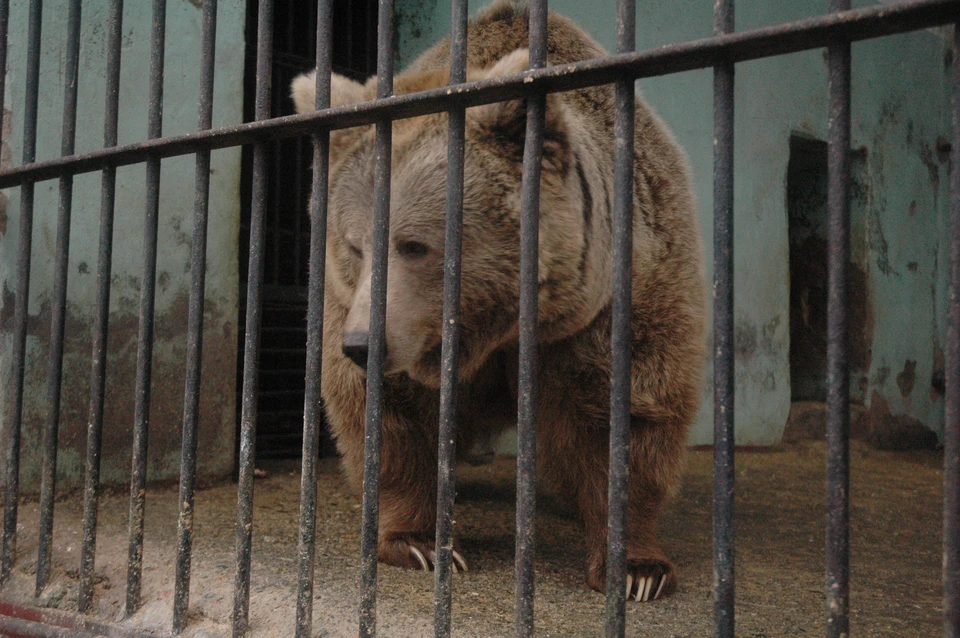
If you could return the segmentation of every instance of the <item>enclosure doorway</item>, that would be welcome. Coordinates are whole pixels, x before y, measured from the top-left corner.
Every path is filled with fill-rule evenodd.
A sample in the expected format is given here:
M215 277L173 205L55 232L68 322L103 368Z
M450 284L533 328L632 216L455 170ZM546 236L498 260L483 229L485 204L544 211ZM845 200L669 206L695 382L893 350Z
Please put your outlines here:
M309 140L300 137L271 142L271 166L266 182L265 257L256 450L258 458L300 456L302 440L306 341L307 282L310 232L308 211L312 152ZM295 113L288 93L293 77L314 67L316 51L316 6L295 0L276 0L273 9L271 118ZM335 0L333 4L333 71L362 81L376 72L376 0ZM238 332L238 407L242 381L242 362L245 327L252 184L252 147L246 146L242 154ZM253 121L256 79L257 2L247 2L244 90L244 121ZM321 443L321 454L333 453L329 439Z
M825 141L793 134L790 139L790 151L787 172L787 198L790 290L790 354L791 400L824 403L827 395L827 297L828 215L827 211L828 171L828 147ZM850 204L852 257L848 275L849 306L848 311L850 351L849 356L851 382L850 390L851 402L863 403L865 389L864 377L869 367L871 333L866 275L856 248L860 242L867 202L865 185L866 151L862 149L850 152Z

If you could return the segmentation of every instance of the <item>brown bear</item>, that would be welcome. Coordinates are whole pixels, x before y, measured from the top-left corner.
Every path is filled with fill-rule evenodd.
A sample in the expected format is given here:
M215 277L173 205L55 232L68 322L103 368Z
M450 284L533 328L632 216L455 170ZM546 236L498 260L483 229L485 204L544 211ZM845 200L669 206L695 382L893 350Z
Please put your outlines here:
M538 457L541 477L569 499L584 522L588 586L605 591L612 272L613 90L608 85L548 96L542 166L539 260L539 350ZM662 122L638 98L635 115L631 426L627 556L629 598L650 601L675 591L678 577L655 537L658 512L679 484L688 426L697 413L701 391L705 297L701 242L685 157ZM440 113L394 122L378 560L397 567L429 569L433 561L447 153L447 115ZM469 108L466 123L458 448L516 413L520 188L526 115L520 100ZM364 357L344 354L344 334L365 334L369 322L375 132L368 126L332 132L322 388L328 418L349 479L357 486L362 480L365 413ZM467 57L470 81L527 70L528 12L502 0L481 11L469 24ZM604 56L604 50L568 18L549 15L548 62L559 64ZM396 94L448 85L449 42L434 45L394 80ZM375 98L375 77L363 85L334 74L331 97L334 107ZM314 109L315 81L312 72L294 80L291 93L300 113ZM458 552L454 561L463 569L467 564Z

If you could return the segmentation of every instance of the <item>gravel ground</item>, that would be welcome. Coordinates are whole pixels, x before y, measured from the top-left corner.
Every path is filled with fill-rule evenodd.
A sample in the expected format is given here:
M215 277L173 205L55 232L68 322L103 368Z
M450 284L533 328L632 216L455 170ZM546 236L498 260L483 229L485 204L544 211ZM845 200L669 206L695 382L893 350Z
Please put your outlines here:
M852 636L937 636L942 630L940 615L942 454L877 452L854 440L852 447L851 512ZM824 446L807 442L764 451L737 452L737 635L746 638L823 635ZM514 459L499 458L487 466L459 466L457 523L460 545L473 571L454 577L454 636L507 636L513 633ZM677 595L653 604L628 604L628 636L698 637L711 635L711 537L712 453L707 450L693 450L683 490L662 518L661 533L665 548L678 567L681 583ZM250 626L252 636L292 636L294 610L299 478L297 461L262 464L269 476L257 480ZM536 627L538 636L596 636L602 633L603 598L585 588L579 527L562 506L545 493L538 498ZM360 503L342 482L335 460L321 462L314 624L316 636L355 636ZM185 637L229 636L233 584L235 485L227 483L197 492L190 624ZM3 601L76 610L81 496L75 493L57 503L53 582L38 600L32 597L37 521L36 503L25 503L21 508L18 562L12 580L0 593ZM159 634L170 632L177 496L175 487L157 487L148 491L143 609L121 625ZM433 580L429 575L380 566L378 636L431 636ZM96 613L101 619L119 622L124 597L127 526L126 492L103 497L98 537Z

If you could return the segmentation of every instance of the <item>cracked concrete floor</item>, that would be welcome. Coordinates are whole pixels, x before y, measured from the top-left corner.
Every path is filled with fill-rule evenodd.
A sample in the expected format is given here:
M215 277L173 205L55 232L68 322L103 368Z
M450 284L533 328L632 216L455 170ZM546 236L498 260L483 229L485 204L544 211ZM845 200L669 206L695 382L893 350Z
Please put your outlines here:
M935 636L942 632L940 617L942 454L877 452L854 440L851 455L851 627L853 636ZM739 451L737 457L737 635L746 638L823 635L824 444L802 443L766 451ZM454 636L505 636L513 633L514 459L500 458L485 466L459 465L457 522L461 547L473 571L454 577ZM682 586L675 596L655 604L628 604L628 636L711 636L711 536L712 452L692 450L683 490L660 521L664 548L677 564ZM269 476L256 480L250 635L292 636L295 600L296 538L299 486L298 462L262 463ZM603 599L582 582L585 554L579 542L579 528L561 506L545 495L538 498L536 629L539 636L596 636L602 633ZM359 499L343 485L335 459L321 462L314 622L315 636L355 636L360 512ZM197 492L190 622L186 637L229 636L233 584L235 485L228 483ZM21 509L18 563L12 580L0 593L3 601L76 610L81 496L73 493L56 505L54 580L39 600L32 597L37 521L37 503L25 503ZM148 491L143 610L120 625L162 635L170 631L177 496L175 487L157 487ZM432 636L432 576L380 566L379 636ZM127 500L125 491L104 496L98 535L96 613L102 620L119 621L125 586Z

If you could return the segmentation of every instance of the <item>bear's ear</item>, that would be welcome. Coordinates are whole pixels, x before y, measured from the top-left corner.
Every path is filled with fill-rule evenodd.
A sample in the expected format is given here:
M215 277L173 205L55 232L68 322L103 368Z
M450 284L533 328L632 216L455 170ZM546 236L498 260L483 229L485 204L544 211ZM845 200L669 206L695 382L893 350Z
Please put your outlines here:
M331 107L335 107L362 102L370 99L366 94L366 87L362 84L333 72L331 76ZM314 70L297 76L291 83L291 96L294 102L297 114L315 111L316 89L316 71Z
M494 103L471 108L467 110L469 124L480 139L488 139L497 143L506 151L521 159L525 141L526 121L526 100L514 100L505 102ZM563 174L569 169L571 153L566 122L562 100L555 94L547 94L546 104L543 157L548 166ZM516 50L501 58L492 68L472 74L471 80L518 74L529 69L529 51L525 48Z
M367 86L333 72L331 76L331 107L335 107L358 103L372 99L372 95L368 95ZM298 76L291 82L291 96L298 114L315 111L316 91L316 70ZM348 129L339 129L331 131L330 146L332 156L354 141L367 126Z

